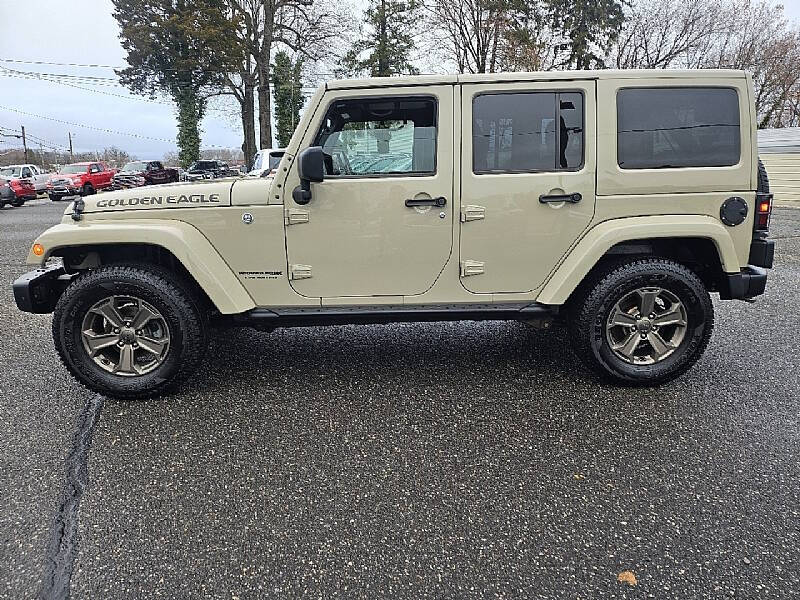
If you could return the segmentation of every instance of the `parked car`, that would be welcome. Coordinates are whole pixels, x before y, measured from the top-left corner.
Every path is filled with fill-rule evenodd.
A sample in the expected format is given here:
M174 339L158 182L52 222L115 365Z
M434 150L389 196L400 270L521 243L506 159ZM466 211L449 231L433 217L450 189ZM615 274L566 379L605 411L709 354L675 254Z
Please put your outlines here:
M218 160L200 160L193 163L184 173L184 179L187 181L193 181L205 179L213 179L237 175L238 173L231 170L226 162Z
M59 173L51 177L47 185L47 192L52 201L62 200L64 197L77 195L86 196L93 194L100 190L111 188L113 175L117 173L115 169L109 169L103 162L82 162L67 165L61 169Z
M22 206L27 199L35 199L37 195L33 183L29 180L25 179L0 177L0 209L7 204L17 207Z
M285 149L281 148L279 149L263 149L258 151L254 158L252 170L246 175L249 177L267 177L274 176L276 172L281 159L285 153Z
M112 183L112 189L121 189L138 187L146 185L170 183L179 181L179 173L177 169L165 168L161 162L156 160L148 160L146 161L133 161L124 165L122 169L113 176Z
M772 201L767 174L756 153L756 119L751 76L743 70L597 71L452 75L330 82L314 95L274 179L227 180L150 188L146 194L122 190L90 198L68 218L35 239L27 259L33 270L13 283L17 307L28 312L51 313L55 349L68 370L90 390L127 399L159 395L201 366L213 324L271 329L296 326L448 320L515 320L543 328L561 320L577 356L600 375L624 385L660 385L689 371L707 348L715 326L713 293L721 300L751 300L764 293L776 243L768 238ZM727 310L720 336L753 325L757 311ZM754 365L742 354L728 356L731 370L749 373ZM561 375L565 387L573 377L586 378L566 356ZM504 372L486 369L487 377L505 377ZM477 349L474 361L492 362ZM485 329L480 336L498 335L501 329ZM62 257L63 263L46 264L49 257Z
M11 165L0 168L0 175L6 178L13 178L30 179L34 185L37 193L42 193L46 192L46 187L51 175L36 165L30 164L20 164L18 165Z

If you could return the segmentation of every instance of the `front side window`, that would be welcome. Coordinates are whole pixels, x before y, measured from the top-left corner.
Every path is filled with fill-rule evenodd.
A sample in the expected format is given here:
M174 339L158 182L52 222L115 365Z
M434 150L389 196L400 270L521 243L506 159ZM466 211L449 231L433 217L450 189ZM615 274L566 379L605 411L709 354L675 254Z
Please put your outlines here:
M738 96L736 90L728 88L638 88L620 89L617 98L617 160L621 169L630 169L733 166L740 161L740 128Z
M328 109L319 132L313 145L321 146L325 155L326 174L333 176L361 176L415 174L434 174L436 166L436 100L429 97L393 97L389 98L370 98L335 101Z
M472 138L473 142L473 172L479 173L556 171L580 169L583 162L583 95L578 92L525 92L515 93L483 94L476 97L473 102Z

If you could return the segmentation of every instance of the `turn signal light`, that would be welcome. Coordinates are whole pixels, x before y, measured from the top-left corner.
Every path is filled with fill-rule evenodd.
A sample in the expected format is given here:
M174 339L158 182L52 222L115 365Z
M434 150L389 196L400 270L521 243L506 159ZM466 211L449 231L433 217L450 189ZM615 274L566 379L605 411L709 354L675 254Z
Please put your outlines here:
M43 255L45 250L43 246L39 243L35 243L32 248L33 254L37 256L41 256Z
M757 197L756 209L757 208L754 220L754 230L759 231L767 232L768 230L770 222L772 195L760 193Z

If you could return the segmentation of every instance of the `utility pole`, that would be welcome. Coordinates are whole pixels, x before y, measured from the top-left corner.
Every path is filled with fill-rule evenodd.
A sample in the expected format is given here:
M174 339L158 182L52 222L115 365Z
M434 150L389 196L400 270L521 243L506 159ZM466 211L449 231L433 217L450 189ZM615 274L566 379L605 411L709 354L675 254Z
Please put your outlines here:
M69 142L69 144L70 162L73 162L73 150L71 132L68 132Z
M26 140L25 127L21 125L22 141L23 141L24 153L25 163L28 163L28 152Z

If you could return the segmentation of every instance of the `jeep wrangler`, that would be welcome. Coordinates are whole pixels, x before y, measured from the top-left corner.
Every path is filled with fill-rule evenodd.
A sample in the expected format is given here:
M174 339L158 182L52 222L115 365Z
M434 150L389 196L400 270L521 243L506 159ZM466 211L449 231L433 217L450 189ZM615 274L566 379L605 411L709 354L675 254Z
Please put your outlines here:
M19 309L35 313L53 312L52 329L56 350L71 373L89 389L122 399L155 396L186 378L201 364L211 324L251 325L259 328L406 321L513 319L541 326L557 319L566 325L576 352L594 370L623 384L654 385L671 380L691 367L706 349L715 320L710 292L724 299L750 299L763 293L775 246L767 237L772 203L766 174L757 157L754 97L750 75L741 71L596 71L427 76L332 81L322 86L311 99L273 178L224 179L106 193L77 200L68 207L62 221L35 240L27 260L35 269L12 284Z

